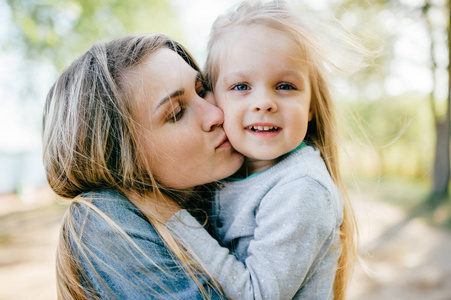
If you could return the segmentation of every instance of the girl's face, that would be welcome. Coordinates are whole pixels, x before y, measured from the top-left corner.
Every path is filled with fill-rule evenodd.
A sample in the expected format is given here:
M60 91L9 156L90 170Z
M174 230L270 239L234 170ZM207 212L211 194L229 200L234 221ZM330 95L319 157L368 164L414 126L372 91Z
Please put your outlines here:
M312 118L312 112L310 108L311 93L307 66L304 59L286 36L278 31L261 25L248 25L228 34L225 40L225 54L221 59L218 80L215 86L215 97L218 105L224 112L225 117L224 126L230 141L237 151L252 159L265 160L273 164L278 157L291 151L301 144L306 134L308 123Z
M233 150L222 127L223 119L223 114L220 109L202 97L205 93L200 74L191 67L174 51L163 48L150 55L146 62L137 67L130 75L133 82L138 82L137 86L133 86L133 96L137 103L137 120L142 126L142 135L141 146L150 165L150 169L154 177L163 185L167 187L181 189L187 188L221 179L234 173L242 163L242 156Z

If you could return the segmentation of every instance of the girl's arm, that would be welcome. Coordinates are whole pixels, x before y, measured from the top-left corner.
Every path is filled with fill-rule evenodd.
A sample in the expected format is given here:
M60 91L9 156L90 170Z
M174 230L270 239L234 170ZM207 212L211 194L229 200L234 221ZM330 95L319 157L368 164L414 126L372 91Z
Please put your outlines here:
M204 264L205 269L220 283L227 297L239 299L292 299L297 292L312 278L334 242L337 243L338 235L335 234L338 219L336 205L327 189L315 181L309 178L301 178L289 184L273 188L262 200L256 216L257 227L254 233L254 239L250 242L247 257L243 263L230 254L228 249L222 247L185 211L180 212L166 225L172 230L186 243ZM316 294L309 296L318 299L326 299L333 298L332 288L336 265L336 260L341 252L338 247L326 266L321 266L321 273L324 278L315 281L319 285L314 289L307 289ZM180 218L181 222L177 221L176 217ZM304 298L310 297L306 294Z

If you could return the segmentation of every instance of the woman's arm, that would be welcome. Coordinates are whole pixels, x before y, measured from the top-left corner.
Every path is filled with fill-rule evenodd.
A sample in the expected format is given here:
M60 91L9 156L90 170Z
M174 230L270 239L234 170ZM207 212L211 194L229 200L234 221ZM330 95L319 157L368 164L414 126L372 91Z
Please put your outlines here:
M337 215L330 194L322 185L311 179L302 178L292 183L272 189L261 202L256 217L257 228L255 230L253 239L249 245L247 259L242 263L229 253L228 249L222 247L185 212L180 212L175 216L180 218L182 222L178 222L175 217L166 225L181 237L200 259L207 270L221 284L226 296L239 299L291 299L313 274L321 261L330 249L331 244L335 241L335 234ZM323 282L325 290L320 292L326 295L326 299L330 296L335 270L335 260L339 255L339 247L327 271L323 270L326 275Z
M90 207L83 204L73 204L70 209L74 218L72 223L75 234L69 236L73 252L73 261L77 264L82 284L94 294L103 299L147 299L151 298L164 299L205 299L194 279L187 274L177 259L173 257L153 227L139 210L130 203L127 198L117 193L104 192L95 194ZM208 284L206 279L199 276L197 278L211 299L222 299Z

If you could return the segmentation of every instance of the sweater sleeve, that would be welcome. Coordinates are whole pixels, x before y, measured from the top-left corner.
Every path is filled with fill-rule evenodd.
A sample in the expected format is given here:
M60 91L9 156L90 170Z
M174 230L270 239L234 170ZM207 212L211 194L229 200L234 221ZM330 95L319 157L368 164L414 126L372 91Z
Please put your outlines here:
M257 226L254 232L254 237L249 244L247 257L243 263L237 260L227 249L222 247L186 212L182 211L177 215L181 222L171 219L168 225L177 235L181 237L199 258L208 272L219 282L227 296L238 299L292 299L298 290L302 288L313 274L330 247L334 238L336 223L336 211L332 202L331 196L327 189L311 178L301 178L290 183L273 188L262 200L256 214L256 220ZM325 292L328 296L333 286L329 286ZM335 273L335 264L332 264L330 272Z

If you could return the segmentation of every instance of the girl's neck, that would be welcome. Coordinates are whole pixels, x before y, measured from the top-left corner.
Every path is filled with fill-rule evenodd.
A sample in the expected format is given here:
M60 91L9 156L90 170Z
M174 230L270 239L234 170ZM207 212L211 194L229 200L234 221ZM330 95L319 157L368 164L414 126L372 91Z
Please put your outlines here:
M281 158L279 157L275 159L271 160L262 160L254 159L246 157L242 166L235 174L234 177L241 178L245 178L253 174L255 174L266 170L273 166L279 162Z

